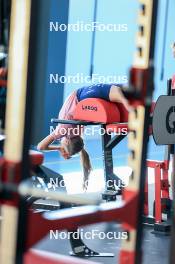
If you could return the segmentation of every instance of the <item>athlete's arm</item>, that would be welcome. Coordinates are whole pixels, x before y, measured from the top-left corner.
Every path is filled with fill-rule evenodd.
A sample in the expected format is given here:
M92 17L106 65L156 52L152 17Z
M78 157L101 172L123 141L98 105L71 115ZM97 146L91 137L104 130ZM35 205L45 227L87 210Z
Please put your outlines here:
M64 136L59 133L59 129L57 129L51 134L50 134L43 139L43 140L38 143L37 148L39 150L58 150L59 148L59 146L53 145L50 144L57 139L59 139L63 137Z

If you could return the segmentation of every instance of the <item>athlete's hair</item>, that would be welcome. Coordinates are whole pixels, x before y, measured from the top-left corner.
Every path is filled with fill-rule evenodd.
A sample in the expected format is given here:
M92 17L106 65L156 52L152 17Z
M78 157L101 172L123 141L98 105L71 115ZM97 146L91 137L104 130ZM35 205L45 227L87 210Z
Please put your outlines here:
M68 142L67 147L68 151L71 156L75 154L80 152L80 158L83 170L83 177L84 175L83 182L83 188L86 189L88 184L89 176L92 169L92 168L89 155L85 149L84 148L84 144L83 139L79 136L75 136L77 137L70 138Z

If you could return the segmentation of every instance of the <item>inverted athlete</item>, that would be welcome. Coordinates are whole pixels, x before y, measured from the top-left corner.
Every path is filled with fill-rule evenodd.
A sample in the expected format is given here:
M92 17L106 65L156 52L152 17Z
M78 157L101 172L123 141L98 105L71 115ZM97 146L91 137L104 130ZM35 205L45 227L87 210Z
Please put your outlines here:
M70 158L77 153L80 153L80 156L84 174L84 183L83 187L86 188L87 184L85 184L87 181L92 168L89 156L87 152L84 148L84 143L82 137L82 130L79 125L78 134L77 133L77 125L71 124L59 124L53 133L50 134L46 137L38 144L37 149L40 150L58 150L65 159L69 159ZM127 100L123 94L119 86L112 84L96 84L89 86L80 88L71 93L65 101L59 113L58 117L59 119L72 120L73 118L75 109L77 104L81 101L88 98L96 98L103 99L110 102L122 103L128 111L132 110ZM60 140L60 146L55 146L51 144L56 140Z

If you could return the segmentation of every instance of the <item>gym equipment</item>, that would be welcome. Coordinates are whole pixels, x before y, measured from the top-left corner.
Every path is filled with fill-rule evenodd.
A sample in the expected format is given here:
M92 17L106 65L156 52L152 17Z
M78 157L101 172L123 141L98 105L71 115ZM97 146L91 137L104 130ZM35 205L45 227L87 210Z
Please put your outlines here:
M117 104L105 101L104 99L90 98L81 101L78 103L72 120L64 120L52 119L51 121L54 123L64 123L78 125L100 125L103 130L106 131L101 137L102 139L103 161L104 166L105 184L106 184L105 191L102 195L104 200L111 201L116 199L116 195L121 194L121 188L119 187L116 191L116 186L122 186L121 185L121 180L114 174L113 169L112 149L118 144L127 136L128 126L128 112L123 105L119 103ZM112 137L111 133L115 133L116 134Z
M114 103L108 102L102 99L92 98L81 100L77 105L74 113L73 120L66 120L52 119L51 122L53 123L68 124L81 125L85 126L90 125L100 125L105 133L101 135L102 141L103 160L104 168L105 184L106 184L104 193L102 193L102 198L107 201L111 201L115 200L117 195L121 195L122 190L121 186L123 182L114 174L113 169L112 149L118 145L128 134L128 112L125 108L122 103ZM151 116L156 104L152 103L151 108L150 114ZM152 130L150 125L149 133L152 134ZM113 137L111 136L113 132Z
M81 101L78 103L74 114L73 119L78 120L92 121L106 123L108 124L113 123L121 123L128 122L128 113L124 106L120 103L116 104L114 103L108 102L102 99L92 98L88 98L90 99L85 99Z
M152 123L153 130L153 134L154 140L157 145L169 145L174 144L175 130L175 97L173 96L161 95L158 99L155 106L153 117L153 125Z
M63 181L63 179L62 175L58 174L51 170L47 168L43 165L44 156L43 153L39 152L35 150L30 150L29 152L31 168L31 176L29 184L40 189L45 191L46 193L50 191L50 190L55 191L56 191L56 187L55 189L54 186L49 186L50 177L57 178L58 182L58 191L59 189L59 184L62 179ZM27 196L27 202L33 209L40 210L56 210L60 208L60 203L57 202L49 199L38 197L39 196L35 197L34 195L29 195L31 196ZM63 192L64 187L60 188Z
M154 168L155 186L155 198L153 212L154 210L154 217L150 218L148 215L148 184L146 184L145 189L145 205L144 216L145 214L144 222L154 225L154 233L165 234L170 234L170 227L171 223L170 221L172 200L170 199L169 188L170 186L168 176L171 154L175 155L172 147L173 141L173 127L174 123L173 118L174 114L172 110L173 110L174 100L174 89L171 78L167 83L167 96L160 96L157 101L155 107L153 117L153 125L152 123L153 131L153 135L156 145L169 145L165 147L165 154L164 161L147 161L147 167ZM163 219L163 214L166 215L166 219Z
M169 189L170 185L169 184L168 175L170 156L169 148L167 147L165 154L164 161L161 161L147 160L147 171L149 167L154 169L154 176L155 183L154 187L155 197L153 208L153 217L149 217L148 204L148 196L149 192L148 185L148 175L147 178L145 188L145 195L144 212L143 223L146 224L153 225L154 227L154 233L157 234L161 234L168 235L170 232L170 216L171 202L170 198ZM163 219L163 214L165 214L166 218L164 217Z
M51 121L54 123L58 123L80 125L100 125L106 132L102 137L102 144L103 154L104 168L106 188L104 193L102 193L102 199L109 201L115 201L117 195L121 194L121 191L115 189L114 182L116 186L119 182L121 186L121 181L113 172L112 148L116 146L127 134L127 129L128 113L121 103L117 105L113 103L108 102L102 99L90 98L91 99L86 99L79 102L76 108L74 115L73 120L64 120L52 119ZM104 257L114 256L113 254L105 253L99 253L89 249L87 247L82 240L77 242L72 236L71 242L72 248L80 247L84 250L78 254L85 257L95 256ZM111 139L111 135L107 131L113 132L114 131L119 134ZM125 135L120 135L123 128L125 129ZM116 121L113 126L109 124ZM110 187L108 184L110 180ZM121 121L123 123L117 123Z
M135 100L134 104L135 110L129 114L128 125L130 133L129 138L129 146L130 150L129 163L133 171L129 186L123 191L123 200L101 204L97 206L83 206L78 208L69 208L53 212L49 212L42 214L36 214L29 210L27 204L18 191L18 188L11 188L14 186L19 186L25 182L30 176L30 167L28 163L28 154L30 134L31 130L26 128L31 116L31 112L29 106L31 106L33 92L32 87L36 77L32 66L39 67L37 57L31 56L35 49L28 49L33 46L37 38L29 38L30 10L32 24L31 31L31 35L35 37L34 33L38 25L37 21L43 18L41 14L41 9L37 1L18 1L12 0L12 14L11 18L13 27L17 28L17 21L20 22L25 12L25 23L21 23L22 28L20 32L12 30L12 36L10 46L9 76L8 82L10 89L8 88L6 129L8 136L5 145L4 164L2 168L1 189L2 200L1 198L3 217L1 235L1 252L0 259L2 264L25 263L62 263L75 263L74 259L67 262L67 258L62 260L55 260L48 255L45 260L38 253L29 251L32 246L47 234L50 229L55 230L61 229L74 230L80 226L99 222L120 221L123 227L128 233L128 239L122 242L119 260L120 263L141 263L142 222L145 176L146 155L148 138L149 122L149 116L151 105L152 93L154 86L153 81L154 73L153 69L154 55L154 48L158 1L142 0L140 7L142 12L139 11L139 29L144 27L142 34L138 33L137 38L138 52L135 58L134 65L130 72L130 86L140 94L140 99ZM21 75L16 74L19 72L15 69L16 58L13 48L17 43L21 53L18 59ZM12 228L10 234L5 232L9 226ZM26 65L29 65L28 74L27 73ZM141 21L145 21L143 26ZM14 132L16 136L14 142ZM44 0L43 4L48 3ZM78 202L81 204L81 198ZM19 108L24 110L19 111ZM15 126L13 120L15 120Z
M170 234L170 228L171 224L170 220L172 200L170 199L169 190L170 185L169 183L168 176L170 157L173 152L171 145L174 144L174 135L175 131L174 126L175 126L174 117L174 89L173 82L170 78L167 83L167 95L163 95L159 97L154 107L152 122L152 134L156 145L167 145L165 151L165 156L163 161L147 160L147 168L154 168L155 186L155 199L153 208L154 216L150 217L148 213L148 180L147 178L145 189L145 195L144 212L143 223L151 225L150 224L154 226L154 233L159 234L163 234L167 235ZM163 214L166 215L163 220Z

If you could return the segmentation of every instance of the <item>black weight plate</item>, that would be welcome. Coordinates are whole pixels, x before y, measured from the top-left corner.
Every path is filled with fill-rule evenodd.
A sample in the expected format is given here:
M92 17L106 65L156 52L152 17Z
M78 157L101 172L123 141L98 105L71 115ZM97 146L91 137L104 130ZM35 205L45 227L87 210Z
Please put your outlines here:
M153 115L153 120L152 124L153 132L153 136L154 140L157 145L164 145L175 144L175 96L169 96L163 95L158 98L158 99L156 103Z

